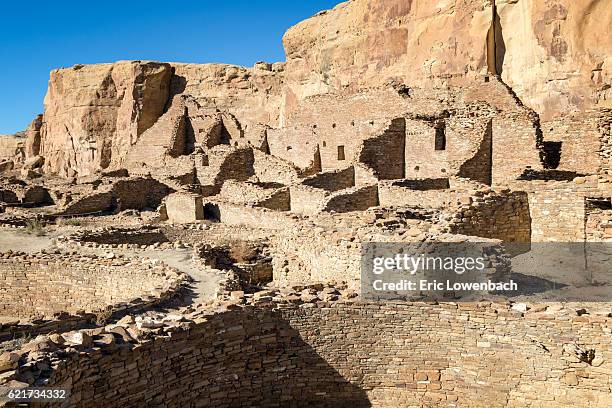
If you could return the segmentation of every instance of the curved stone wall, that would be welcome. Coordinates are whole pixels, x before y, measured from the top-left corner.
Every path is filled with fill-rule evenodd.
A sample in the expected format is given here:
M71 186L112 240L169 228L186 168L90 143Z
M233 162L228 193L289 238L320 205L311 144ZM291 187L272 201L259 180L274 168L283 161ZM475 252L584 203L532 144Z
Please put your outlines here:
M47 385L72 389L72 399L64 406L82 406L105 400L108 406L134 407L146 405L228 407L237 406L358 407L453 406L465 407L564 406L599 407L610 406L612 344L610 340L610 317L595 314L578 316L574 310L542 306L525 314L509 309L507 305L475 304L375 303L316 301L299 305L277 304L270 299L279 299L279 293L265 293L249 306L232 305L220 312L196 312L184 317L181 328L159 325L155 335L141 322L126 330L140 340L115 337L118 343L103 349L89 349L79 355L77 350L54 365ZM28 378L28 368L23 366L14 378Z
M0 280L4 283L0 287L0 316L5 322L11 319L16 321L41 320L48 320L69 315L84 316L88 313L108 312L138 308L172 297L189 277L160 263L152 263L147 260L136 260L120 257L100 257L93 255L39 254L2 253L0 257ZM0 334L8 328L3 326Z
M165 243L164 247L171 247L170 242L164 233L158 228L147 226L135 228L125 227L124 228L106 227L93 230L82 230L68 236L61 237L59 241L68 245L75 244L88 247L111 248L146 248L152 246L158 247Z

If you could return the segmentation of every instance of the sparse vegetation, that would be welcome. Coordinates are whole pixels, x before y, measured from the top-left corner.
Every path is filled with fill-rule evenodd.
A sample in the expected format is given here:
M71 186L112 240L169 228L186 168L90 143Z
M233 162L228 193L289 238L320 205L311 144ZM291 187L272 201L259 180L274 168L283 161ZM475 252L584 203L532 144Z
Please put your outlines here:
M38 219L30 219L26 221L26 232L33 235L37 236L41 236L45 235L45 232L43 223Z
M111 320L113 313L113 312L112 308L109 308L102 310L95 313L96 325L101 326L105 325Z
M85 224L82 220L75 218L62 219L64 218L58 220L57 224L61 226L73 226L75 227L84 226Z

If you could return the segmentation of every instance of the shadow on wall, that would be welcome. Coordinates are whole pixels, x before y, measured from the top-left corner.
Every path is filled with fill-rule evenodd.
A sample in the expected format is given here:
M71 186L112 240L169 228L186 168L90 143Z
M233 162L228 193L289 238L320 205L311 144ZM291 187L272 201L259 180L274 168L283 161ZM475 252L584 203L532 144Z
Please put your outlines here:
M57 370L51 379L52 386L60 386L77 372L86 373L71 385L71 395L81 395L80 405L102 400L107 401L107 406L138 407L154 401L156 406L177 407L192 406L196 401L208 407L256 406L261 407L338 407L359 408L372 406L364 390L348 381L326 362L278 312L267 310L247 310L230 311L212 316L205 325L201 324L190 331L173 336L173 340L160 339L145 344L140 348L122 352L127 365L135 364L139 373L146 373L148 393L141 392L144 380L114 369L117 352L106 355L101 354L75 360ZM120 393L113 385L123 378Z
M578 173L574 171L554 170L555 169L547 170L536 170L527 168L522 173L517 180L523 180L532 181L536 180L553 181L572 181L578 177L584 177L587 175L585 174Z
M505 42L503 36L503 32L499 14L497 12L497 8L494 1L493 3L492 10L492 23L487 35L486 45L487 47L487 61L488 69L491 74L498 75L502 74L506 50Z

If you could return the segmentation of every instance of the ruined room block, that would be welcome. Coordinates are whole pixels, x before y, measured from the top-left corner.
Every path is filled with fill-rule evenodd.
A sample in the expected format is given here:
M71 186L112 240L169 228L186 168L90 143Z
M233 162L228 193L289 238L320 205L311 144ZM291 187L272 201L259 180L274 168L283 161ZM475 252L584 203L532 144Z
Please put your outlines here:
M165 202L168 219L171 223L187 223L205 219L204 218L204 210L202 197L194 194L180 192L169 195L166 199Z

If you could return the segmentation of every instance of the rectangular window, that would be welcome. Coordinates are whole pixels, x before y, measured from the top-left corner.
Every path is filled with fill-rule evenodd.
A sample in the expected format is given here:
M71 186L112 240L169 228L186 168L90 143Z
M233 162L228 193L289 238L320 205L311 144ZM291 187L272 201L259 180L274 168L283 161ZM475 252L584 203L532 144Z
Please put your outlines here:
M441 121L435 124L435 150L438 151L442 151L446 149L445 121Z
M338 161L345 160L345 153L344 146L338 146Z

